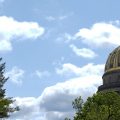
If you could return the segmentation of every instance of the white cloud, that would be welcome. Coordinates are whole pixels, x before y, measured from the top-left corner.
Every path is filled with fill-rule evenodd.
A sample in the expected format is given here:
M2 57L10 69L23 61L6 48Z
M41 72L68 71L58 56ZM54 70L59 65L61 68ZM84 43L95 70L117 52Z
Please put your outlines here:
M12 50L12 43L14 39L15 41L15 38L20 39L35 39L42 35L44 32L44 28L41 27L37 24L39 23L33 22L25 22L27 21L22 22L16 21L14 18L5 16L0 16L0 52L3 51L8 51Z
M64 15L63 16L59 16L58 18L59 20L63 20L67 18L69 16Z
M91 50L86 48L82 48L80 49L75 46L76 45L71 44L70 47L71 49L72 47L73 52L78 56L80 56L86 58L93 58L97 56L94 51Z
M80 37L83 41L84 43L92 45L94 44L98 46L105 44L118 45L120 45L120 27L117 26L109 23L97 23L93 25L90 29L86 28L84 28L80 29L78 33L76 33L74 38L76 38L76 39Z
M49 21L54 21L56 18L52 16L48 16L45 18Z
M5 51L3 52L7 51L11 51L12 50L12 46L9 40L0 40L0 52L1 52Z
M71 104L74 99L78 96L83 96L81 97L85 100L88 96L90 96L95 92L97 91L97 87L101 84L101 78L100 76L92 75L91 76L74 78L68 81L61 83L59 83L53 86L46 88L42 94L40 100L40 106L43 110L48 113L46 114L47 120L54 120L58 119L61 120L65 118L67 113L68 114L70 115L68 116L72 116L73 114L73 109ZM52 116L48 116L49 113ZM54 113L56 113L55 115L54 117ZM55 119L52 118L56 117L55 118Z
M21 69L20 69L17 67L13 67L11 70L6 73L6 77L7 75L11 81L16 84L21 85L22 83L22 79L24 75L25 71Z
M77 75L74 78L66 80L65 82L58 83L55 85L45 88L41 95L37 98L32 97L20 98L16 98L16 104L20 106L21 110L20 111L15 113L11 116L12 120L18 120L16 119L23 120L28 120L26 119L33 120L63 120L65 117L70 116L72 117L74 112L72 106L72 102L76 97L81 96L85 101L87 97L90 96L97 91L97 87L102 83L102 77L101 77L103 69L103 65L97 65L89 64L80 68L76 66L69 63L65 63L67 64L62 66L65 68L69 68L67 70L68 73L70 71ZM65 74L65 72L64 72L61 74Z
M65 63L67 64L63 64L61 68L56 68L56 73L62 75L63 75L67 76L65 75L70 76L72 75L77 76L86 76L95 75L93 74L97 75L101 75L102 72L103 74L104 65L103 64L97 65L92 64L94 63L90 63L82 67L78 67L70 63Z
M66 117L68 116L72 117L74 112L73 113L72 102L76 97L81 96L82 96L83 99L86 100L86 98L96 92L99 85L102 84L102 76L104 65L99 65L88 64L82 67L81 68L69 63L65 63L67 64L63 64L62 69L57 69L58 74L66 75L67 74L74 74L74 77L71 79L66 80L66 81L61 83L57 83L56 85L48 87L45 89L39 99L40 99L40 106L41 110L43 109L46 113L46 119L49 120L62 120Z
M69 16L63 15L62 16L58 16L56 17L52 16L48 16L47 15L46 20L50 21L63 20L67 18Z
M38 98L32 97L27 97L23 98L17 97L14 99L16 100L14 105L16 105L20 107L20 111L13 113L10 118L12 120L29 120L27 119L32 120L33 120L33 117L34 118L38 118L36 116L40 115L40 111L39 106ZM43 120L41 119L34 119L35 120Z
M50 73L47 71L42 71L36 70L35 74L41 79L42 77L46 77L50 76Z
M72 106L72 102L76 97L81 96L84 100L89 96L90 96L95 92L97 91L97 87L101 84L101 77L99 76L93 75L95 76L85 77L80 77L72 79L62 83L59 83L53 86L49 87L46 88L43 92L41 96L37 98L31 97L20 98L16 98L16 106L17 104L20 108L20 111L13 114L12 113L11 120L28 120L26 119L33 120L34 117L34 120L61 120L68 116L71 117L72 117L74 112Z
M66 33L62 35L55 40L58 42L63 42L68 43L72 40L74 39L73 36L67 33Z

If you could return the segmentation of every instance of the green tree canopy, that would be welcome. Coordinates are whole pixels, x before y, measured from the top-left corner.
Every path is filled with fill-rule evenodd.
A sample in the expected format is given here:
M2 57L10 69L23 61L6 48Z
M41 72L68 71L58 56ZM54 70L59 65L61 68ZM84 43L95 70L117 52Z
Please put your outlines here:
M120 120L120 96L117 92L111 91L107 91L103 92L98 92L91 97L88 97L87 101L84 104L82 98L80 97L76 98L73 102L73 104L72 102L73 107L76 111L74 118L74 120Z
M11 105L14 101L12 98L8 97L7 98L5 94L6 90L3 88L5 83L5 82L9 79L4 76L5 68L5 63L0 63L0 114L0 118L6 118L10 116L10 114L14 112L19 110L19 107L15 106L17 107L12 107ZM2 58L0 58L0 62L1 62Z

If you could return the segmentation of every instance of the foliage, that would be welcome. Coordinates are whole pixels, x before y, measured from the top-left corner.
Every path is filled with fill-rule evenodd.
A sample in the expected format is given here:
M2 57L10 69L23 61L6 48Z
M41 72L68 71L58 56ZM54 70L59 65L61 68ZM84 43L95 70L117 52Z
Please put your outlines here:
M84 104L82 98L80 97L76 98L73 102L73 104L72 102L73 107L76 111L74 118L74 120L119 120L120 118L120 96L117 92L111 91L107 91L103 92L98 92L91 97L88 97L87 101Z
M71 119L66 117L64 120L69 120Z
M4 76L5 68L5 63L1 63L0 66L0 118L6 118L10 116L10 114L14 112L19 110L19 107L12 107L11 104L14 103L14 99L13 101L12 98L8 97L6 97L5 92L7 91L3 88L5 83L5 82L9 79ZM3 58L0 58L0 63L2 59Z

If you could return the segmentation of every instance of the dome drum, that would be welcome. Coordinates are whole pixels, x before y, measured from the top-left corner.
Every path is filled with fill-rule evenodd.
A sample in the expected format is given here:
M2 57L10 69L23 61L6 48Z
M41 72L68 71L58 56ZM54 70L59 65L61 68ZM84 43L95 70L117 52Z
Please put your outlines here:
M120 84L110 84L112 85L108 84L110 85L102 85L98 87L98 92L103 91L109 90L113 90L119 93L120 93Z
M118 71L113 71L105 73L102 78L103 80L103 85L99 86L98 91L101 91L111 89L112 89L116 90L114 89L118 90L118 88L120 92L120 70L116 70Z

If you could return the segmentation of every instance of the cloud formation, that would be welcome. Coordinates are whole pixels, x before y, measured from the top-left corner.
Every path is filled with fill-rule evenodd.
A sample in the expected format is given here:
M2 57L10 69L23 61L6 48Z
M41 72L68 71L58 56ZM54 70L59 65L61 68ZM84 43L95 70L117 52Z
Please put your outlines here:
M90 96L95 92L97 91L97 87L101 84L101 78L100 76L92 75L89 77L81 77L70 79L70 80L63 83L59 83L53 86L49 87L45 89L41 96L40 107L46 112L50 114L51 112L51 116L47 117L49 116L46 115L47 120L53 120L54 116L54 113L58 114L55 116L59 116L61 112L62 115L61 118L57 117L57 119L61 120L65 118L67 113L70 116L74 115L73 114L73 109L71 104L74 99L78 96L83 96L81 97L85 100L88 96ZM53 111L53 115L52 113ZM54 120L56 120L55 118Z
M60 75L64 75L67 76L65 75L70 76L72 75L77 76L86 76L97 75L101 75L102 72L103 74L104 65L102 64L95 65L92 63L90 63L82 67L79 67L70 63L66 63L64 64L63 64L61 68L56 68L56 73Z
M51 21L59 20L63 20L67 18L69 16L65 15L60 16L56 17L52 16L48 16L47 15L46 20Z
M93 51L90 49L86 48L82 48L80 49L75 46L76 45L71 44L70 47L76 55L81 57L88 58L93 58L97 56L94 51Z
M62 65L62 69L57 73L64 75L69 72L74 74L74 76L72 79L68 79L63 82L57 84L46 88L44 90L40 96L36 98L34 97L16 98L16 104L20 106L21 110L21 111L18 112L13 114L14 115L10 117L21 120L25 120L27 119L32 120L33 118L36 120L62 120L66 117L68 116L72 117L74 112L71 104L74 99L79 96L83 96L82 97L85 101L87 97L92 95L93 93L97 91L97 87L102 83L101 75L102 75L104 65L97 65L91 64L91 63L82 67L79 67L69 63L67 63Z
M5 16L0 16L0 52L7 51L11 51L12 49L12 42L16 39L36 39L44 33L44 28L38 25L38 23L34 22L26 22L28 21L20 22L15 20L14 18Z
M25 71L15 66L16 67L14 67L9 71L6 73L6 77L7 75L11 81L12 82L16 84L21 85L22 83L22 79L24 76Z
M41 79L42 77L46 77L50 76L50 73L47 71L42 71L36 70L35 74Z
M99 46L106 44L116 45L120 45L120 27L116 25L114 25L111 23L105 23L101 22L103 23L97 23L93 25L90 29L88 28L84 28L80 29L78 33L76 33L74 38L77 39L77 38L81 38L84 43L86 44L93 45L93 44Z
M10 118L10 120L29 120L27 119L32 120L33 120L34 116L35 117L38 118L36 117L39 113L40 115L39 104L37 103L40 103L36 100L39 98L31 97L27 97L23 98L17 97L15 98L16 102L15 100L15 105L19 106L20 107L20 111L18 112L13 113ZM34 119L34 120L38 120L37 119ZM40 120L42 119L38 119L39 120Z

